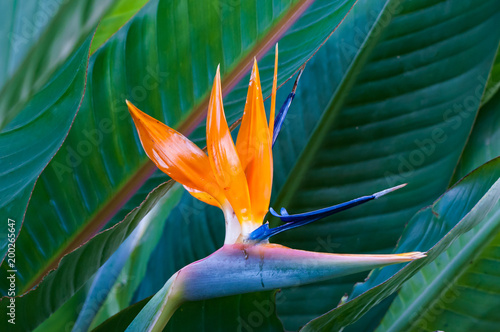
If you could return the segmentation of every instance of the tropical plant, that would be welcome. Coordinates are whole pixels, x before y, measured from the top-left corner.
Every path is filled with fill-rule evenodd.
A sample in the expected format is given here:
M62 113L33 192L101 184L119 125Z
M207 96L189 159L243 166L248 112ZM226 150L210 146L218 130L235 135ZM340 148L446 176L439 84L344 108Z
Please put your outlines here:
M24 331L163 329L172 331L291 330L317 331L498 330L500 324L494 310L500 300L497 284L500 177L500 79L499 32L500 5L499 1L353 0L243 1L92 0L48 1L3 2L0 73L0 200L2 264L0 268L1 330ZM271 153L274 161L272 190L250 193L264 210L269 206L289 209L265 215L270 224L255 225L231 239L244 255L235 260L225 243L225 218L218 208L199 201L157 168L143 148L125 101L130 100L136 118L144 112L186 136L202 149L207 143L205 119L218 63L225 114L235 136L244 110L253 57L258 59L263 94L269 111L277 100L289 113L277 115L282 128ZM307 250L309 257L395 257L406 252L426 252L424 258L372 270L355 269L339 273L339 260L313 267L294 262ZM287 225L311 220L311 212L404 183L409 185L363 205L293 229ZM191 266L199 266L188 301L180 304L168 297L175 275ZM252 175L243 175L255 186L269 186L261 158ZM272 94L276 42L279 46L277 93ZM278 227L290 229L270 238L274 245L263 244L264 235ZM263 139L255 134L248 141L270 147L272 134ZM256 108L261 129L264 109L263 97ZM308 284L296 280L316 281L320 271L327 280ZM226 198L233 200L241 193L239 189ZM199 190L166 172L185 186ZM292 87L297 74L301 75L297 87ZM266 117L274 121L273 110ZM272 133L276 127L264 125ZM366 269L377 267L370 261Z

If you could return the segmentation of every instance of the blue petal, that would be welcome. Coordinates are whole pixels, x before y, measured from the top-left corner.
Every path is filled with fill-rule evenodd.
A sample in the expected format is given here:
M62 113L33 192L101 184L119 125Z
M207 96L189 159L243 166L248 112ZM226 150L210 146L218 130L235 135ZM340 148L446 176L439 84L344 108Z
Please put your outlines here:
M284 231L298 227L318 220L331 215L348 209L380 197L395 190L399 189L405 186L407 184L403 184L376 193L368 196L361 197L339 204L333 206L310 212L292 215L289 215L287 211L282 207L280 216L273 208L270 208L270 213L275 216L280 218L286 224L270 229L267 223L261 226L255 230L249 235L248 239L254 241L259 241L266 240L272 236Z
M329 216L336 213L346 210L369 201L375 199L375 195L370 195L357 198L350 201L329 207L310 212L292 215L274 215L281 219L281 221L288 223L306 223Z
M281 214L284 215L289 215L287 211L283 206L280 210Z
M271 206L269 210L269 211L273 216L277 217L281 217L281 215L276 212ZM282 213L283 215L283 212Z
M275 119L274 127L273 132L273 136L272 145L274 146L276 140L278 136L283 124L291 104L295 96L295 92L300 78L304 69L304 67L302 67L299 72L291 92L286 99L279 112Z
M273 133L273 139L272 143L274 147L274 145L283 124L289 108L294 98L295 94L294 92L291 92L286 99L279 112L277 116L276 116Z

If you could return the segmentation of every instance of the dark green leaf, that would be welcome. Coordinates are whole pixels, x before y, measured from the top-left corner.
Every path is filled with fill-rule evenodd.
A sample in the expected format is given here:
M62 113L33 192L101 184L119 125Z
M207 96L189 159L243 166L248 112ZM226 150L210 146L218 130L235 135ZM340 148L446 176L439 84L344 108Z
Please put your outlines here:
M150 300L153 297L151 296L140 301L132 305L121 311L117 314L111 317L91 331L97 332L102 331L110 331L117 330L124 331L129 325L132 321L142 309Z
M42 332L65 331L71 331L77 319L80 312L81 306L85 301L88 288L84 286L78 291L55 312L46 320L36 328L33 332Z
M142 219L168 191L174 182L168 182L155 189L141 206L131 212L122 222L107 230L95 236L88 242L64 257L59 264L58 269L45 276L42 283L28 293L23 296L15 298L16 308L16 321L15 330L23 331L32 330L42 322L77 291L113 253L128 236ZM0 315L6 317L8 298L4 296L0 302ZM5 320L0 320L0 329L12 331L12 326ZM6 279L6 273L2 273L1 278ZM19 279L19 273L15 276Z
M460 236L453 244L434 261L422 269L405 283L379 326L379 331L481 331L495 331L500 329L500 324L497 313L494 308L500 307L500 291L498 287L500 264L498 257L498 249L500 245L500 203L495 208L484 221L469 232Z
M276 314L275 299L275 292L259 292L257 293L245 294L197 302L187 303L180 307L171 319L164 331L173 332L184 330L213 332L238 331L275 332L284 331L282 324ZM197 317L202 319L191 319Z
M164 330L173 332L182 330L187 331L213 332L218 331L224 332L227 331L283 331L282 325L276 315L274 300L274 292L261 292L257 293L245 294L209 300L185 303L177 310ZM127 308L111 318L93 330L94 332L107 331L118 331L125 330L143 307L151 298L148 298Z
M490 73L485 91L481 101L481 105L485 104L496 94L500 87L500 44L497 53L492 69Z
M492 105L486 104L482 104L479 114L474 125L473 131L469 138L456 169L451 183L455 183L461 178L476 168L488 161L500 155L498 144L495 138L500 124L498 116L496 116L498 105L498 99L491 101ZM377 326L397 294L392 295L374 308L364 317L353 325L348 327L346 331L355 331L360 329L367 330L374 330ZM374 286L377 283L369 281L366 285L357 286L354 291L351 297L358 295L370 287ZM485 93L487 93L488 83ZM386 278L390 275L386 273ZM484 102L484 94L482 100ZM381 283L381 280L376 281Z
M34 96L23 111L0 132L0 149L2 153L0 160L0 214L5 226L8 218L14 221L16 237L21 228L25 215L27 207L34 185L40 174L61 146L72 124L84 94L88 54L90 42L90 38L81 47L55 75L50 83ZM0 255L2 262L7 251L8 235L8 227L0 227Z
M442 253L449 248L453 241L461 235L467 232L484 220L490 211L498 202L500 198L500 158L497 158L477 169L454 186L432 205L420 211L412 218L404 232L395 252L405 252L409 250L427 250L427 257L407 264L404 268L390 266L374 272L368 281L362 286L365 292L324 315L313 320L304 327L301 331L338 330L352 323L377 304L397 290L423 267L434 260Z
M337 46L322 58L323 69L330 85L336 87L317 126L304 148L273 206L276 210L283 206L291 213L306 211L328 206L402 183L408 183L407 187L381 199L279 236L274 241L295 248L354 253L388 252L392 249L406 224L416 211L436 199L448 186L472 127L486 81L500 38L500 30L493 27L500 18L500 4L497 0L471 3L453 0L440 2L420 1L359 1L333 38L338 37ZM314 285L281 293L287 298L277 307L287 329L296 329L306 321L334 307L353 283L364 279L364 275L325 284L316 290ZM354 57L349 68L339 78L338 69L347 56ZM299 305L306 305L308 316L296 317L295 308ZM322 301L317 300L317 292L323 292ZM297 94L296 101L300 101L301 95ZM315 95L308 94L310 101ZM324 81L318 74L317 80Z
M436 330L466 330L471 329L484 330L499 329L493 316L489 315L491 308L499 306L495 302L495 296L490 293L495 291L495 278L496 260L491 256L500 243L497 230L500 219L498 204L487 220L477 226L471 231L463 235L445 252L440 255L436 261L423 269L408 281L403 287L382 324L386 330L395 325L394 317L399 305L411 305L412 314L399 316L406 318L404 323L414 327ZM487 161L500 155L500 111L500 96L498 92L488 103L481 108L472 133L461 158L454 177L458 179ZM470 298L483 305L470 307ZM418 298L410 289L420 289ZM482 281L478 283L477 275L481 275ZM433 293L431 302L428 296ZM426 302L424 308L421 301ZM401 320L396 324L402 324Z

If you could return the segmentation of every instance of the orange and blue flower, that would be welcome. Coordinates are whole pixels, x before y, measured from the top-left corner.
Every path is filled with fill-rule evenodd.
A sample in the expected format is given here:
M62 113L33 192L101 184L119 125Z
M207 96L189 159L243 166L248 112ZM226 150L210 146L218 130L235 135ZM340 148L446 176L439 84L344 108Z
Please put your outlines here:
M173 275L133 321L127 330L148 329L163 329L169 318L182 302L208 299L217 297L300 285L422 258L426 254L418 252L385 255L320 253L293 249L268 243L268 239L275 234L303 225L374 199L403 186L402 185L313 212L291 215L282 207L280 214L269 208L273 175L272 148L294 96L294 91L289 95L275 120L275 108L277 77L277 58L276 54L269 122L266 116L257 62L253 64L245 107L236 143L232 139L223 108L220 73L218 67L208 105L207 124L207 154L180 133L142 112L127 101L128 106L144 149L151 160L163 171L186 188L190 194L202 201L222 209L226 222L226 233L224 246L205 258L187 265ZM271 229L264 219L268 211L282 220L285 224Z
M269 123L267 119L257 63L254 59L244 111L236 143L232 139L223 108L220 69L217 69L208 107L207 122L207 154L183 135L141 111L128 101L127 103L144 149L151 160L163 171L176 181L182 184L191 195L204 202L222 208L226 222L226 231L225 244L239 243L247 241L261 242L278 233L301 226L377 198L389 192L401 188L404 184L347 202L311 212L291 215L282 207L280 215L269 207L273 175L272 148L280 131L294 96L295 87L286 100L275 119L275 107L277 80L277 51L276 53ZM285 224L271 229L263 220L268 212L282 220Z

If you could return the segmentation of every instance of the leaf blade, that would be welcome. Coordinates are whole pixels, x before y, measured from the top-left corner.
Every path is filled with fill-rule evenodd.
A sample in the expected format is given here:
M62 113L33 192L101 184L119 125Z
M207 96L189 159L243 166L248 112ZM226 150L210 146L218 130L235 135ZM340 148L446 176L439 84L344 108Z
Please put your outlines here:
M81 105L85 89L86 70L88 62L88 52L91 39L89 38L78 51L53 78L52 82L43 88L32 100L23 111L0 134L0 145L2 149L3 155L0 159L0 167L2 171L0 175L0 214L14 221L16 238L24 221L27 206L32 194L33 188L40 174L60 148L67 134ZM3 260L7 252L8 236L6 227L0 231L0 256Z
M406 281L425 265L436 258L449 247L454 240L480 223L497 203L500 196L500 158L496 158L477 169L453 187L432 205L416 214L409 224L396 251L404 251L410 248L430 248L427 252L427 257L410 263L401 269L388 267L374 273L369 280L375 287L367 287L366 291L322 316L318 317L307 324L302 330L309 331L322 328L339 329L353 323L369 310L399 288ZM415 234L421 235L420 230L422 223L434 223L443 228L435 227L423 237L415 238ZM466 206L462 209L457 209L460 205ZM380 279L382 283L377 282Z
M93 1L71 1L58 6L58 2L49 4L38 4L41 8L37 8L31 21L21 14L15 17L21 19L19 25L13 24L17 29L9 33L14 34L19 33L18 42L28 43L30 51L26 53L22 62L18 61L19 64L14 72L4 82L0 91L0 130L4 128L26 105L34 94L38 91L49 81L51 77L81 45L90 35L101 17L112 6L113 0ZM37 35L37 28L44 31L38 39L25 42L27 31L31 27L34 31L31 35ZM47 7L51 5L57 7L57 11L51 11ZM44 19L50 21L45 25L40 23ZM29 10L29 6L20 9ZM8 40L10 44L15 42L12 40ZM4 50L11 50L7 46Z

